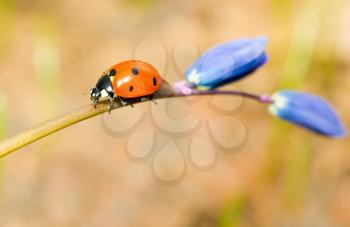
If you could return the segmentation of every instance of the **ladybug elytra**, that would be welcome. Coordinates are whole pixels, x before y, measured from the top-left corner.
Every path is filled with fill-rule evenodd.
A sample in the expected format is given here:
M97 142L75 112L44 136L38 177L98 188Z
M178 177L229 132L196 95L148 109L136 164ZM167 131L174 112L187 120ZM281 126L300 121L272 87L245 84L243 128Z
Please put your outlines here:
M158 72L153 66L145 62L140 61L136 60L129 60L117 64L111 67L105 72L103 74L98 81L95 87L91 89L90 98L96 105L101 98L109 97L112 105L115 99L115 98L119 98L123 106L124 105L128 104L128 99L132 99L139 98L142 100L146 100L148 98L152 99L153 94L157 92L160 88L163 82L163 81Z

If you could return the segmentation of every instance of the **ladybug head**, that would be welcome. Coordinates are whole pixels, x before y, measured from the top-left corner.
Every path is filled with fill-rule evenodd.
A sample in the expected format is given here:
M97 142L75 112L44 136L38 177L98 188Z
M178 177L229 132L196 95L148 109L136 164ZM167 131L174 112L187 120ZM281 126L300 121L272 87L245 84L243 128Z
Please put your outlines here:
M94 103L98 102L100 98L104 98L108 96L113 97L114 94L113 89L112 83L110 77L107 75L103 75L97 82L97 83L95 87L91 89L90 94L90 98Z
M96 88L92 88L90 92L90 97L91 101L96 102L98 102L101 96L101 94L100 90L95 87Z

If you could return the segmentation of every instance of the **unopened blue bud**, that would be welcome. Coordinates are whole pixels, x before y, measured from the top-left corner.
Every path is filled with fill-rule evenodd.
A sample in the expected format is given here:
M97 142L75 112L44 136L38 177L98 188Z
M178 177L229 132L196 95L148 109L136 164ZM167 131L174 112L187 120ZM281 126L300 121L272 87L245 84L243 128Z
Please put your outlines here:
M280 118L303 127L313 131L320 134L331 137L344 137L347 133L345 128L343 124L331 106L323 98L308 93L288 90L284 90L274 94L272 97L273 102L270 104L269 109L270 113Z
M190 84L199 87L204 87L208 89L213 89L224 84L238 80L253 72L267 61L267 56L265 52L265 49L267 41L263 36L258 38L253 38L231 41L216 46L208 50L202 55L189 67L185 73L185 79Z

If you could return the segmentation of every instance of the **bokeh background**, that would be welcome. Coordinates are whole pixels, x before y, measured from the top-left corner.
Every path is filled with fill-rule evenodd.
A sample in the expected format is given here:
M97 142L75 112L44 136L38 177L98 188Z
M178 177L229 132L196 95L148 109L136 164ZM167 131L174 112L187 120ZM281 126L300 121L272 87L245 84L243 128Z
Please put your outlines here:
M151 160L135 160L127 155L125 147L131 133L147 130L157 131L149 118L144 118L141 126L136 128L130 125L141 125L134 117L135 110L131 108L116 111L111 116L94 118L75 125L13 153L0 161L0 226L8 227L27 226L229 226L350 226L350 141L346 139L334 140L318 136L269 116L265 106L246 100L226 98L215 102L222 109L230 105L239 106L232 113L232 118L227 118L227 111L221 111L206 104L212 101L210 97L175 102L168 111L171 118L180 121L190 115L205 121L226 115L224 126L218 128L222 144L243 135L234 125L238 118L246 127L244 143L228 152L215 147L216 162L204 171L191 167L187 155L174 156L171 146L156 169L165 178L184 172L184 177L172 184L163 184L155 179ZM180 79L183 71L200 52L217 43L238 38L265 35L269 40L268 49L269 63L249 78L225 89L237 88L258 93L270 93L282 88L302 89L325 97L331 102L349 129L350 104L347 96L350 89L350 2L343 0L280 1L276 0L217 1L149 0L92 0L88 1L66 0L54 1L32 0L0 0L0 137L4 138L36 124L90 102L87 94L102 72L114 63L135 57L153 63L170 83ZM172 141L180 147L185 146L193 135L205 135L208 128L204 128L180 138L170 133L158 133L160 144ZM114 128L129 127L129 131L119 134L107 133L105 124ZM200 155L206 146L197 146L196 153L199 162L205 163L211 156ZM147 114L148 108L140 109Z

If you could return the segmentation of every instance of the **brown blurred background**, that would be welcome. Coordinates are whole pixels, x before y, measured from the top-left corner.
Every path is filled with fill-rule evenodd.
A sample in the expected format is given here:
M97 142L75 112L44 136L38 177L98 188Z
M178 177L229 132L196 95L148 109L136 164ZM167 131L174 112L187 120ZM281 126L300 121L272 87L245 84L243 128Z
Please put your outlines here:
M70 127L22 149L1 160L0 169L0 226L9 227L26 226L32 227L49 226L290 226L350 226L350 143L347 138L334 140L318 136L271 117L262 105L246 100L207 97L176 101L168 106L168 118L160 111L167 101L159 101L159 106L148 104L116 111L109 116L97 117ZM153 63L171 84L181 78L181 74L200 52L217 43L234 39L264 35L268 37L269 63L249 78L225 89L237 88L258 93L271 93L282 88L302 89L325 97L331 102L349 129L350 107L347 94L350 89L350 2L343 0L278 1L274 0L219 1L147 0L94 0L88 1L66 0L54 1L32 0L0 0L0 137L4 138L36 124L90 102L87 94L102 72L113 64L126 59L136 58ZM175 131L199 121L199 127L180 136ZM189 153L188 144L196 137L204 138L202 142ZM158 141L150 152L144 149L154 146L149 144L155 137ZM196 168L193 162L203 164L206 168ZM153 118L164 120L158 125ZM167 119L173 119L169 127Z

